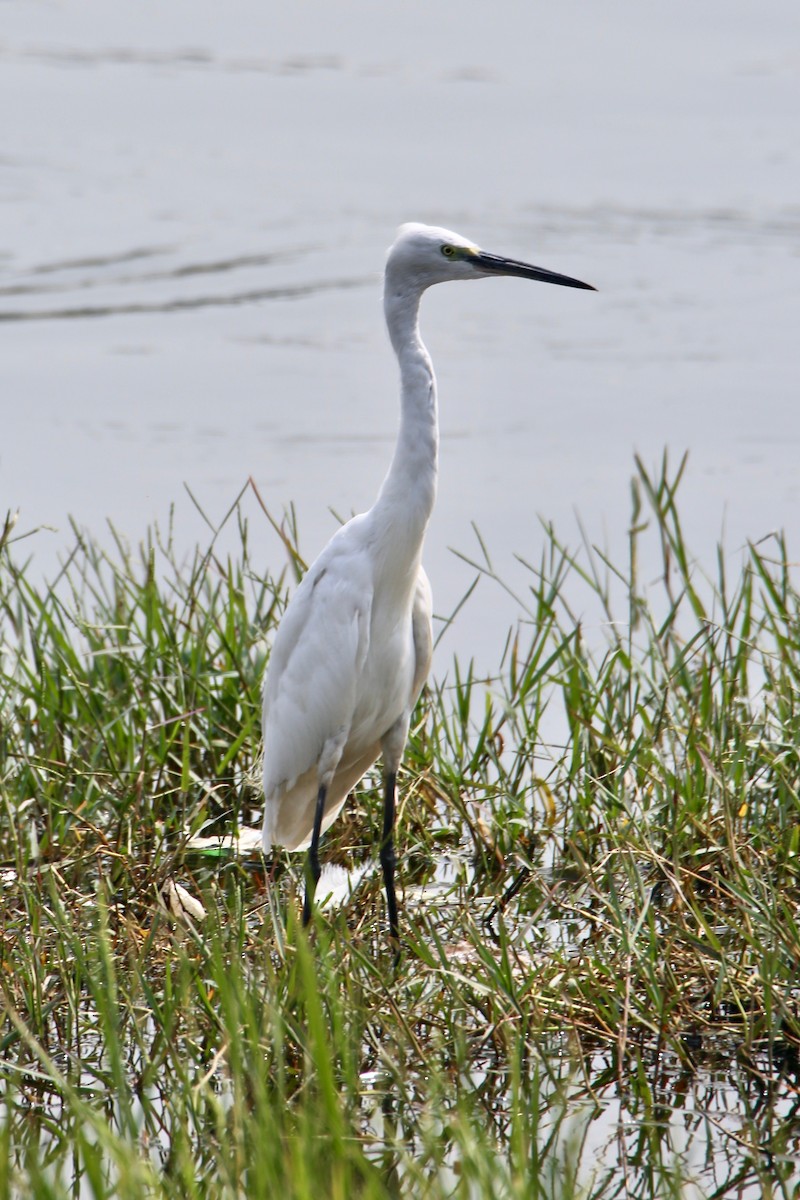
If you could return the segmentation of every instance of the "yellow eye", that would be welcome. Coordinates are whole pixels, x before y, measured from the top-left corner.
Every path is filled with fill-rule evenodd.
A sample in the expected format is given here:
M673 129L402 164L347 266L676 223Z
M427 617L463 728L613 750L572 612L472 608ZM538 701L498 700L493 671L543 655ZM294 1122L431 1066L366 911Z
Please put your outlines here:
M452 258L456 255L456 248L452 245L446 244L441 247L441 252L445 257Z

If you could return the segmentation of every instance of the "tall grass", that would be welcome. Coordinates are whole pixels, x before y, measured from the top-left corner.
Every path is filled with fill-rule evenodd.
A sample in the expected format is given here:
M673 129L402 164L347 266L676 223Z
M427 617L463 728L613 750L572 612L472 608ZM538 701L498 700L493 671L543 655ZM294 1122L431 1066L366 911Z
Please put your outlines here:
M74 548L53 586L38 586L7 521L0 547L0 1196L546 1197L792 1195L798 1127L798 837L800 605L782 538L750 547L734 566L721 549L712 578L702 573L684 544L676 498L681 472L664 461L653 474L637 463L627 564L619 567L585 540L570 548L549 528L526 596L528 640L511 635L496 676L487 682L457 664L421 700L403 775L398 839L404 886L404 954L396 971L386 943L379 873L367 869L345 900L320 910L308 935L297 923L303 861L198 851L197 834L229 834L258 821L259 687L270 637L285 603L286 578L250 562L247 525L236 505L240 553L222 561L213 542L186 564L156 531L132 554L118 536L105 548L74 529ZM381 824L378 779L369 778L325 840L325 858L349 867L373 861ZM642 584L643 541L658 548L662 567L657 584ZM589 637L575 613L593 605L607 633ZM206 910L169 911L177 883ZM284 532L291 570L302 562L292 531ZM485 548L477 570L495 575Z

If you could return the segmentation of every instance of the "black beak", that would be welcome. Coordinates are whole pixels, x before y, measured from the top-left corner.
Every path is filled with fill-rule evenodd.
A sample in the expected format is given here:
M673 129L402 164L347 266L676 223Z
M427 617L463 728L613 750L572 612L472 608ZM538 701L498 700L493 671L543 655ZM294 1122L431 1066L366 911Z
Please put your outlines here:
M485 274L520 277L563 286L593 291L597 290L591 285L568 276L512 259L480 251L469 259L475 268Z

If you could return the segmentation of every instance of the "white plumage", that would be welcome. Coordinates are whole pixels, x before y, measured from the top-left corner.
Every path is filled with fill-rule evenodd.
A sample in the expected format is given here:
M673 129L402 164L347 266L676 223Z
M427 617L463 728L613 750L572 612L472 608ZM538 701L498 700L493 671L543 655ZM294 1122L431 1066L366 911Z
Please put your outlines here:
M380 541L367 513L342 527L312 565L297 590L282 621L272 649L264 695L264 786L266 798L263 837L266 851L275 843L292 850L305 849L311 841L320 777L331 773L321 831L331 825L351 790L381 753L381 740L402 716L411 714L429 669L432 649L430 588L423 570L419 567L413 589L399 604L384 605L385 581L375 577L369 548Z
M392 940L397 946L398 928L394 883L393 831L396 777L406 740L411 714L430 667L432 644L430 587L421 565L424 536L435 500L438 456L438 423L436 385L431 361L418 332L418 309L422 292L436 282L508 274L585 289L590 285L524 263L484 253L459 235L437 227L404 225L387 257L384 285L384 315L401 374L401 418L397 444L390 468L373 508L343 525L316 559L293 596L277 631L269 660L263 710L265 803L263 833L265 853L276 843L294 851L310 846L305 921L310 917L313 890L319 875L318 837L336 817L354 785L382 754L386 781L381 856Z

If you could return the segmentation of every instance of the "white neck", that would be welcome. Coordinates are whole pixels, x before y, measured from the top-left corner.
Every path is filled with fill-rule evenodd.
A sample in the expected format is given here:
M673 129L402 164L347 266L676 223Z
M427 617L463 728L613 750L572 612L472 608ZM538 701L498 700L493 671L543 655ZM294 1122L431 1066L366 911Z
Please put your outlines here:
M425 532L435 502L438 466L438 422L436 384L431 359L419 335L418 312L422 289L418 286L397 286L387 270L384 297L384 308L389 335L399 363L401 379L401 413L399 433L393 460L371 513L378 526L379 534L391 539L391 553L398 567L417 575Z

